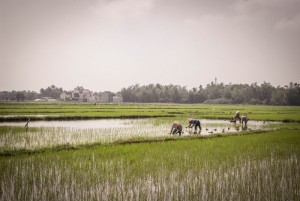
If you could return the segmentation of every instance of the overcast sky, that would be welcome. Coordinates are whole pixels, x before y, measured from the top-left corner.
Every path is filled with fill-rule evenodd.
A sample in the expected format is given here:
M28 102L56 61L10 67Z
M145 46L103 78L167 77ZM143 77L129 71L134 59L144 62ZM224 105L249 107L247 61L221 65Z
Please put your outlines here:
M229 83L261 83L265 81L277 86L300 81L300 0L0 0L0 90L37 90L53 85L69 90L79 85L95 91L101 91L108 90L116 92L122 88L135 84L143 85L153 83L182 85L191 88L201 85L205 86L217 77L218 82Z

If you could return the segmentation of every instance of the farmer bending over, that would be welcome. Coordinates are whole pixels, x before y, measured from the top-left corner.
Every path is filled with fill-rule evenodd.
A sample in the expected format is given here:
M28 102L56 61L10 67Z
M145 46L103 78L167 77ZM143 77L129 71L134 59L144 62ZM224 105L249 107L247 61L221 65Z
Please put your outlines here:
M185 128L193 128L195 125L195 132L197 132L197 128L199 127L200 131L202 130L200 122L200 120L194 119L189 119L189 125Z
M182 133L182 125L180 123L176 122L175 121L172 125L170 133L171 136L171 134L175 134L179 133L180 137Z
M248 119L247 115L243 115L241 119L242 124L245 123L245 125L246 125L249 119Z
M241 121L240 113L238 110L234 116L233 115L232 122L236 122L238 119L241 124Z

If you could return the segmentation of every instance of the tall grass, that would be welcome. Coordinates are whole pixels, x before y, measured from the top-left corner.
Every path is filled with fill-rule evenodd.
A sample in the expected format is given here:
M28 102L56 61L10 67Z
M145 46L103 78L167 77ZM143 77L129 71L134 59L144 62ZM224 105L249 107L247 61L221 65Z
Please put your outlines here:
M250 159L237 157L235 163L231 165L222 165L217 168L211 168L208 163L201 167L198 171L190 170L186 171L174 170L170 172L163 164L158 167L158 171L156 175L137 176L127 179L128 175L127 169L131 166L128 161L115 161L102 163L92 158L91 161L85 164L78 162L78 169L72 169L62 161L58 161L62 164L52 163L46 166L41 163L32 165L34 161L29 159L19 163L9 163L11 170L5 171L5 175L1 178L1 194L0 199L3 200L296 200L300 198L300 186L299 181L300 177L299 158L292 154L283 159L271 155L265 159L251 161ZM117 172L115 166L122 167Z
M129 128L113 128L91 129L79 129L59 127L47 128L42 127L33 129L31 128L27 131L19 132L15 132L14 129L18 127L8 127L6 132L1 133L0 138L0 153L3 152L15 151L24 150L36 150L44 148L54 148L61 145L73 146L93 144L95 143L102 144L107 144L115 142L119 140L124 140L132 138L136 138L141 137L148 138L160 136L168 136L167 132L167 128L159 126L153 128L139 128L135 129ZM163 131L165 131L163 135Z
M205 140L194 140L126 145L98 147L76 151L69 151L5 158L0 158L0 200L133 200L300 200L300 168L299 164L300 154L300 140L298 131L277 131L264 134L209 139Z

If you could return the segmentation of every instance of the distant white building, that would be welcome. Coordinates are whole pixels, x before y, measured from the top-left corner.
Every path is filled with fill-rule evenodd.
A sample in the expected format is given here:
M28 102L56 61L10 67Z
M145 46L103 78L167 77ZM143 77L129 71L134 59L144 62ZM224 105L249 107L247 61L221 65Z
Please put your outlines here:
M114 93L109 91L100 92L98 93L94 93L91 91L87 89L83 89L84 88L77 90L76 88L75 90L68 92L63 92L60 97L62 99L60 100L66 101L71 100L81 102L98 102L107 103L114 102L116 103L123 102L123 98L119 96L114 96Z
M82 100L82 96L80 91L76 90L72 91L72 92L71 96L72 100L76 100L79 101L80 97Z
M49 97L43 97L40 99L35 99L34 102L56 102L59 100Z
M71 98L71 94L64 91L65 92L62 92L61 96L60 94L60 99L64 101L70 100Z
M95 102L95 97L93 96L93 92L87 89L84 89L82 93L82 102Z
M109 102L113 102L113 93L109 91L104 91L106 92L100 92L99 94L100 102L108 103Z
M95 102L96 100L93 94L93 92L87 89L82 89L84 90L74 90L70 92L63 92L60 96L60 98L64 101L73 100L81 102Z

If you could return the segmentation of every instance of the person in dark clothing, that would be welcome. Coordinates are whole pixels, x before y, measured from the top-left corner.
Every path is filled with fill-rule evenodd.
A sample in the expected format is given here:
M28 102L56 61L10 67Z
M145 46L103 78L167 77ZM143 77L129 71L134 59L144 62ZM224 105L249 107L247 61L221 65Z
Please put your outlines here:
M241 119L242 124L246 123L244 124L246 125L249 119L248 119L247 115L243 115Z
M182 131L182 125L180 123L176 122L175 121L172 125L170 133L170 135L173 134L177 134L178 133L181 137Z
M30 119L29 117L28 120L26 124L25 125L26 131L28 131Z
M189 125L185 127L188 128L193 128L194 127L195 128L195 132L197 132L197 128L199 128L201 132L201 129L202 131L200 120L196 119L189 119Z
M28 128L29 126L30 118L28 118L28 120L25 125L25 128Z

